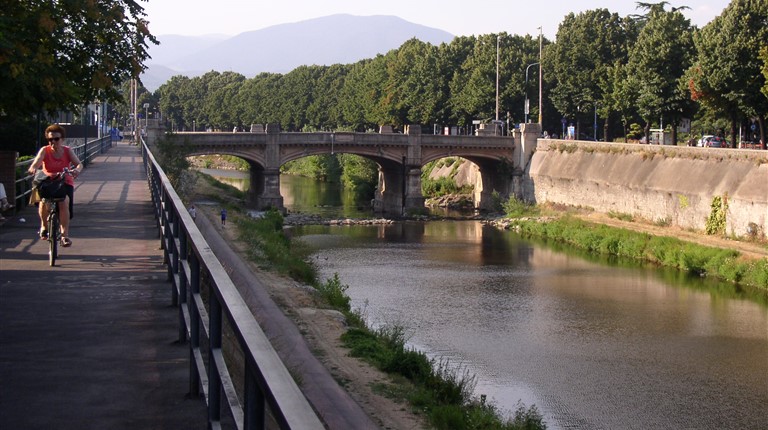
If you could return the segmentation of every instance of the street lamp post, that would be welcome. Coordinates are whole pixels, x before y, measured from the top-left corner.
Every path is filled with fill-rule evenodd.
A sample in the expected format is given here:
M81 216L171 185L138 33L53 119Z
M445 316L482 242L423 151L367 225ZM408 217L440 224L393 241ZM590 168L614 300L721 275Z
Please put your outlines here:
M528 74L530 67L541 64L537 62L529 65L526 67L525 80L525 88L524 86L525 94L525 104L524 109L525 117L524 122L526 123L528 122L529 106L529 102L527 88L528 78Z
M495 116L495 120L498 121L499 119L499 66L500 52L499 48L500 42L500 35L497 35L496 56L496 97Z
M539 54L539 102L538 123L542 126L541 128L543 131L542 114L542 68L541 64L542 60L542 27L537 28L540 30L539 41L539 49L540 47Z

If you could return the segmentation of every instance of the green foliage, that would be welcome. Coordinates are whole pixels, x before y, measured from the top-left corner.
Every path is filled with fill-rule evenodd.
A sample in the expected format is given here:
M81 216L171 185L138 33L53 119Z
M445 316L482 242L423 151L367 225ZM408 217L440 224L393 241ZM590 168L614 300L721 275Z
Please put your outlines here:
M736 141L737 128L732 125L742 117L752 118L765 115L768 110L768 98L760 92L768 80L762 72L760 61L756 61L758 53L767 46L768 34L768 1L734 0L728 4L723 13L701 29L695 36L696 58L690 76L690 85L693 90L693 97L717 116L725 117L732 122L730 141Z
M52 1L10 0L3 3L3 14L0 20L0 85L0 112L15 118L22 118L45 112L52 112L95 100L120 100L121 96L118 90L120 83L131 77L137 77L145 68L143 62L148 59L148 43L158 43L149 32L143 7L135 0L93 1Z
M634 221L634 216L631 214L624 213L612 211L608 211L608 217L618 219L623 221L632 222Z
M164 137L157 140L155 144L157 151L154 152L158 155L158 161L172 185L175 189L179 189L182 174L189 169L190 164L186 156L191 150L187 141L185 141L180 145L172 143Z
M680 10L674 9L670 12L664 10L665 3L646 5L649 10L648 14L629 55L627 79L637 87L636 105L639 113L646 123L646 132L650 123L661 117L665 118L665 123L676 122L684 116L689 116L693 113L692 104L683 76L691 64L694 52L692 27Z
M502 208L508 218L518 218L528 216L537 216L540 212L539 208L532 204L519 200L514 196L510 196L507 202L502 204Z
M725 234L726 223L728 206L727 201L727 195L723 196L714 196L711 203L711 212L707 219L705 227L706 234L710 235L721 234L719 235Z
M528 221L517 221L518 230L524 235L538 237L568 244L592 252L640 260L678 269L687 272L768 290L768 259L754 261L738 259L739 253L733 250L709 247L685 242L671 237L657 236L590 223L570 217L566 217L553 221L546 222Z
M238 216L236 223L238 227L239 238L247 247L247 251L250 258L258 262L269 265L280 273L285 274L297 280L308 283L314 282L316 278L316 268L305 259L309 252L297 242L292 242L283 232L283 217L275 208L266 212L261 219L252 219Z
M613 75L612 70L615 63L626 63L628 42L632 36L631 27L617 13L611 13L606 9L594 9L577 14L571 13L565 16L558 29L557 42L548 50L545 67L550 73L557 89L551 92L550 99L559 112L569 118L586 117L587 112L593 112L596 105L608 105L609 77Z
M639 124L635 123L631 123L633 124L630 124L630 128L628 133L627 136L628 139L640 139L643 135L644 134L643 127Z
M350 307L350 298L346 295L347 285L341 283L338 273L334 273L334 277L331 279L327 279L325 283L317 284L316 289L323 299L334 309L341 311L349 311Z
M294 160L287 163L280 168L282 172L308 177L319 181L339 183L341 179L342 169L338 159L336 155L325 154L323 155L313 155Z
M429 178L422 180L422 192L425 197L437 197L452 194L457 194L462 192L462 188L458 187L454 179L447 177L440 177L435 179Z
M351 189L360 192L372 194L378 182L378 167L376 163L369 159L352 154L339 154L338 158L341 169L341 181L345 188Z
M201 177L212 186L222 191L226 195L234 197L237 199L242 200L246 197L245 192L239 189L232 185L221 182L209 175L204 174L197 172L198 176ZM223 201L223 198L218 200Z

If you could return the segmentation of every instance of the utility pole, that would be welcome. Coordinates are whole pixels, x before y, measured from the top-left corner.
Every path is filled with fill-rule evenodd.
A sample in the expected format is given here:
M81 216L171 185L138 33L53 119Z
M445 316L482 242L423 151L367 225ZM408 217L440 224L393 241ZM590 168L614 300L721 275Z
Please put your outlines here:
M500 53L499 49L500 41L500 35L497 35L496 56L496 97L495 116L495 120L498 121L499 119L499 67Z
M538 121L539 125L542 125L542 129L543 131L542 118L542 104L543 106L542 99L542 27L537 28L540 30L539 43L539 49L540 47L539 54L539 110Z

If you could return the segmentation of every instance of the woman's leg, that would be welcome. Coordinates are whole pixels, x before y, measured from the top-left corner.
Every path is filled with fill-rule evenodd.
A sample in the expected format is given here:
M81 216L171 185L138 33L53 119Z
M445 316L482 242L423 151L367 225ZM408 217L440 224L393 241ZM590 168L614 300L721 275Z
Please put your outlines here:
M47 220L49 213L49 209L48 204L41 200L38 204L38 209L41 225L40 231L46 230L47 226Z
M70 212L69 197L65 197L65 199L59 202L59 216L61 227L61 232L63 237L69 237Z

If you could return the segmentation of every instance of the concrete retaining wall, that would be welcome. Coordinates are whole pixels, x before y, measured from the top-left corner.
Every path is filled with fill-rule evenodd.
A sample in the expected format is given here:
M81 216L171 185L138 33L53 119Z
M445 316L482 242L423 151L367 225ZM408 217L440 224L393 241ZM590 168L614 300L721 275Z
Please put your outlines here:
M622 213L655 221L662 221L685 228L704 230L714 196L727 196L728 204L726 230L728 235L749 236L757 228L757 234L765 235L768 218L768 151L645 145L538 139L536 150L526 168L524 180L524 199L541 204L547 202L592 208L597 211Z

